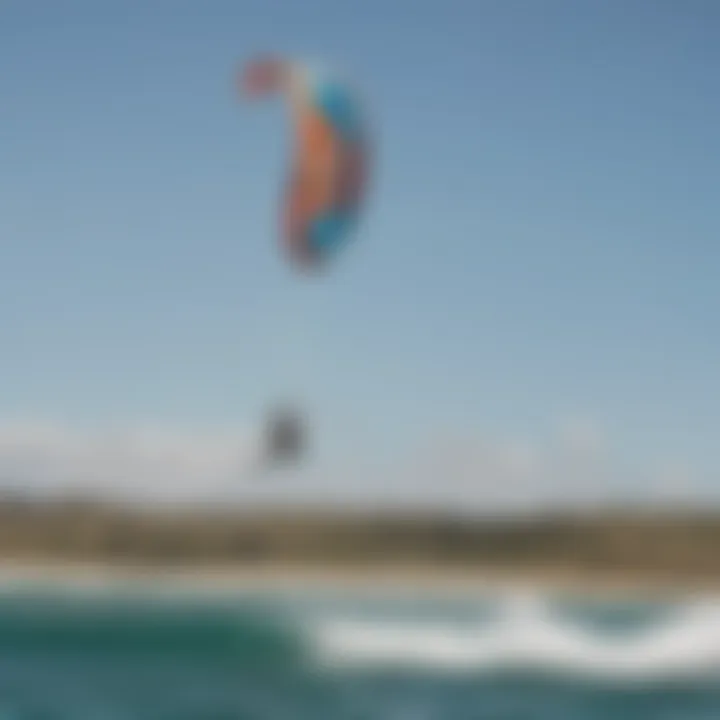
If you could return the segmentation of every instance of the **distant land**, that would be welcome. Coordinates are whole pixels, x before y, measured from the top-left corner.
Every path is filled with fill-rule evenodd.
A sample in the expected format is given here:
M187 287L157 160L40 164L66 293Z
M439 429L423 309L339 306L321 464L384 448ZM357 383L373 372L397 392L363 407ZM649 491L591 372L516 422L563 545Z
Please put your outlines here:
M459 518L439 513L361 512L318 510L236 511L193 508L168 510L124 507L87 500L45 502L7 497L0 500L0 562L87 562L95 564L167 567L298 568L338 568L344 572L407 567L449 571L491 570L521 575L562 575L591 578L607 575L720 584L720 511L612 510L579 513L545 513L530 517Z

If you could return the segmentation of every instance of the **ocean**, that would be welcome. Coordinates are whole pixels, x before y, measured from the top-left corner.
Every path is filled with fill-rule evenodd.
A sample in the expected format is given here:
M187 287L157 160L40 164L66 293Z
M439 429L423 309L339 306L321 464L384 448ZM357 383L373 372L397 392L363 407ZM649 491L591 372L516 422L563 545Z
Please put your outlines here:
M76 719L81 720L262 720L718 720L720 716L720 605L709 599L687 602L619 600L597 601L525 591L493 591L436 595L419 589L396 592L300 588L271 591L213 590L202 583L160 592L154 585L79 586L13 582L0 586L0 720Z

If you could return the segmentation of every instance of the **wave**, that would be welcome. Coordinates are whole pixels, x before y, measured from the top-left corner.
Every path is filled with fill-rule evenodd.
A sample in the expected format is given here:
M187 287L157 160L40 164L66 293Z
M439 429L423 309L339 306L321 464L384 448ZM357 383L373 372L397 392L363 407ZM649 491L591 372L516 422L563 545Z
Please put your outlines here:
M720 678L720 604L707 602L678 608L669 618L639 630L626 629L623 633L612 633L558 618L545 600L536 596L519 596L505 601L498 619L473 622L426 621L420 622L339 617L317 621L309 636L316 662L325 669L373 668L378 669L391 667L451 672L530 672L608 681L667 681Z
M325 593L234 597L202 601L197 598L82 598L44 594L0 597L0 664L21 656L90 658L95 662L164 657L190 663L299 672L386 672L393 669L418 673L488 676L499 673L552 675L561 679L617 682L714 681L720 680L720 602L708 601L679 605L659 614L642 605L631 622L607 623L608 604L579 603L580 617L539 594L512 594L502 597L465 598L458 604L398 597L376 603L358 600L342 601Z

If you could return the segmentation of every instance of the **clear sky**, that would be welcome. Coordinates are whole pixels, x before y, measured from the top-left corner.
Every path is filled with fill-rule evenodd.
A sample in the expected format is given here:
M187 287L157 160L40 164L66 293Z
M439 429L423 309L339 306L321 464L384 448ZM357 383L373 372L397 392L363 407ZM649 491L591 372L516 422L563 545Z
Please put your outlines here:
M423 445L434 435L539 441L555 423L584 423L610 438L616 455L628 469L672 462L691 469L706 487L719 479L720 397L720 194L719 5L712 0L491 0L365 0L353 4L327 0L64 0L3 0L0 16L0 414L6 426L51 423L84 428L154 425L225 428L256 423L281 387L297 388L318 421L326 454L365 459ZM323 60L346 71L363 91L377 136L377 173L361 230L322 282L309 286L291 273L278 250L276 212L287 160L288 129L281 104L243 105L233 92L234 72L245 59L266 50Z

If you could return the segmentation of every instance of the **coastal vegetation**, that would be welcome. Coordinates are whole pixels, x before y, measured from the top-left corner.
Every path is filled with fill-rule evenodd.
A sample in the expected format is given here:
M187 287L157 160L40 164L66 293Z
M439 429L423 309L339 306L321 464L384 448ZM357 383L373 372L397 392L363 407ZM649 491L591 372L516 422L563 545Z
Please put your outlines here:
M348 568L370 565L406 565L449 568L458 567L639 573L720 579L720 512L613 510L579 513L547 513L531 516L468 518L425 512L343 512L339 510L235 510L192 507L170 510L124 507L85 500L45 502L8 497L0 501L0 560L65 560L174 565L230 564L240 566L310 564Z

